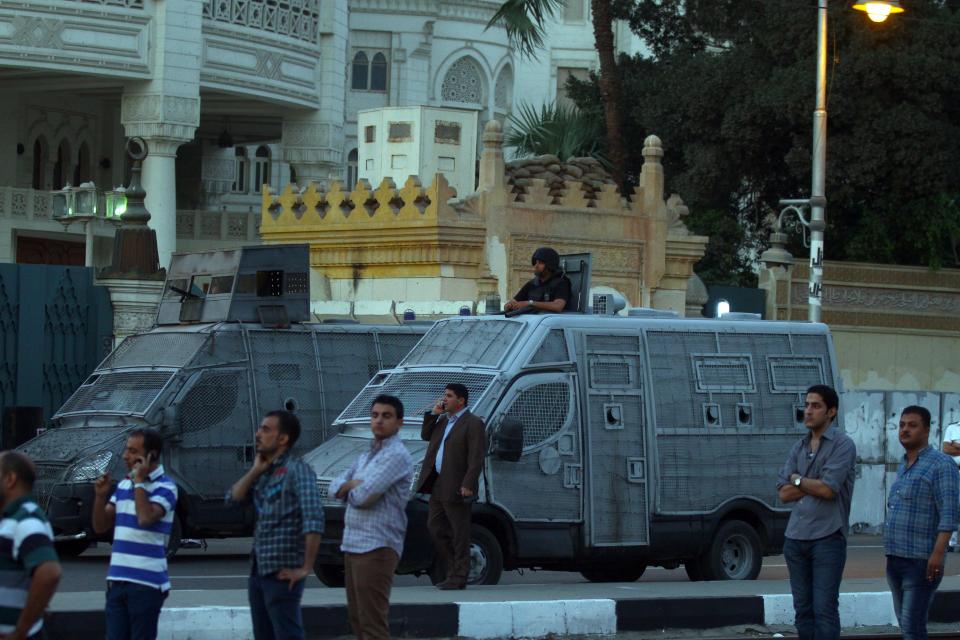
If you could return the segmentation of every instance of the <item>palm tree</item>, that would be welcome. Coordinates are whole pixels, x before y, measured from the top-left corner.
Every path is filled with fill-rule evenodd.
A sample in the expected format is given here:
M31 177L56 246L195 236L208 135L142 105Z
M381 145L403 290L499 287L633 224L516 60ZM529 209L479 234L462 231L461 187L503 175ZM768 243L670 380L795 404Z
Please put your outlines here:
M598 154L597 144L602 132L600 122L590 114L578 110L574 107L553 103L541 105L539 109L532 105L524 103L517 106L509 117L510 129L505 138L505 145L514 148L520 156L533 156L552 154L563 160L573 157L591 156L605 163L605 159Z
M613 11L611 0L590 0L594 28L595 46L599 56L600 70L598 83L604 105L604 118L606 126L606 152L614 180L622 187L625 182L624 168L626 157L621 130L620 103L620 85L615 52L613 28ZM533 57L538 49L543 47L545 23L563 9L566 0L505 0L489 22L488 27L500 24L504 26L511 44L525 57Z

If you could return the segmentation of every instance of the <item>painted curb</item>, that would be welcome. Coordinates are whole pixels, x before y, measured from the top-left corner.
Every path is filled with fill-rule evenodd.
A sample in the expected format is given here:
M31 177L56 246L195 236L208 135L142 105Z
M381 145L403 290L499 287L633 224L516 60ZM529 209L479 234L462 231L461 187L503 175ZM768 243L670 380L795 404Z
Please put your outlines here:
M391 605L389 617L391 636L414 638L447 638L456 636L486 640L501 638L536 638L550 635L612 635L619 631L645 631L665 629L707 629L738 625L793 625L793 606L790 594L733 597L645 598L437 603ZM157 640L253 640L248 606L200 606L162 609ZM890 592L847 592L840 596L841 623L844 629L866 626L896 626ZM100 610L48 612L45 625L50 640L105 636L104 613ZM345 604L303 607L303 617L308 637L327 638L351 635ZM936 594L930 617L931 622L960 623L960 591L941 591Z

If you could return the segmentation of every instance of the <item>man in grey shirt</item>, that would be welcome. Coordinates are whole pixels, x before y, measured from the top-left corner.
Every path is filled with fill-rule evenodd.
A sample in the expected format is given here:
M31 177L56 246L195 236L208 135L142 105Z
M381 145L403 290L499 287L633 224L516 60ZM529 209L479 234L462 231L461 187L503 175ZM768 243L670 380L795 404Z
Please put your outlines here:
M780 499L785 503L795 503L787 526L784 553L789 572L795 611L795 622L800 640L832 640L840 637L839 588L845 563L850 506L853 492L856 454L855 442L833 424L838 410L839 399L835 390L825 385L816 385L808 389L805 400L804 423L809 432L793 446L779 475L778 490Z
M343 474L331 481L328 492L346 503L345 526L341 548L345 555L345 574L349 621L358 640L385 640L389 638L388 611L394 573L402 552L407 520L405 509L410 493L413 474L412 459L398 434L403 424L404 410L402 402L394 396L380 395L375 398L371 407L371 430L374 437L369 447Z

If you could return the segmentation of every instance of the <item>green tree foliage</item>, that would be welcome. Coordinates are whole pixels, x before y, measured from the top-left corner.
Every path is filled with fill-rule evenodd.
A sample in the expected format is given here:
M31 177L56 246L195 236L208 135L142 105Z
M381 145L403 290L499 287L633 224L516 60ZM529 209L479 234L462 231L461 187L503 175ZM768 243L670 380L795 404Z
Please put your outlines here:
M799 0L639 0L619 3L633 30L648 42L653 56L620 60L629 174L639 172L643 137L653 132L664 140L668 189L680 193L691 208L691 229L716 235L704 262L697 268L715 282L749 282L752 257L767 233L769 215L779 212L777 199L809 195L812 124L815 84L816 4ZM907 12L876 25L845 2L831 2L828 63L827 258L956 267L960 227L960 16L954 2L903 0ZM571 94L583 110L596 112L596 84L571 82ZM793 254L806 256L798 235Z
M600 120L573 107L552 103L541 106L539 110L531 105L525 103L518 106L509 117L510 128L505 138L506 147L514 147L518 156L555 155L563 160L573 157L596 156L599 142L603 134L603 127Z

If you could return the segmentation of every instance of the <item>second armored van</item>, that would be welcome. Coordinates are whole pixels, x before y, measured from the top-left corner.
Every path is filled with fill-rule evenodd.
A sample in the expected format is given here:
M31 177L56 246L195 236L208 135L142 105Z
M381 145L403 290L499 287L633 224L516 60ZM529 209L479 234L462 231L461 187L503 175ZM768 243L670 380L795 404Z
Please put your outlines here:
M486 420L490 444L473 518L470 582L495 585L504 569L533 568L581 572L590 581L627 581L639 578L647 566L684 567L691 579L755 579L765 556L781 552L789 509L777 500L777 472L792 444L806 431L801 421L805 392L810 385L838 383L831 338L825 325L741 320L704 320L563 314L534 316L449 319L437 323L397 367L377 374L335 422L340 433L306 456L324 487L369 446L369 408L377 393L397 394L408 413L400 436L419 464L427 446L420 438L421 418L449 382L464 383L470 391L469 409ZM406 549L397 571L440 575L425 527L426 497L411 495ZM315 570L327 585L342 581L342 559L338 548L343 524L343 503L327 499L327 529Z

